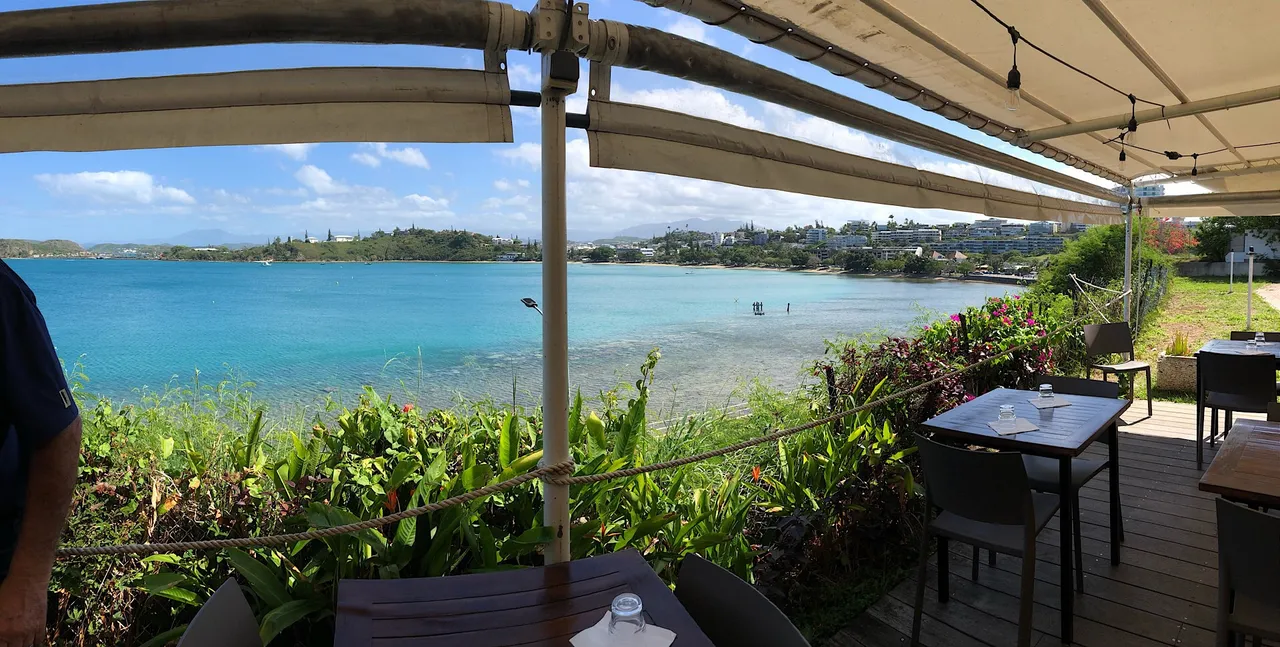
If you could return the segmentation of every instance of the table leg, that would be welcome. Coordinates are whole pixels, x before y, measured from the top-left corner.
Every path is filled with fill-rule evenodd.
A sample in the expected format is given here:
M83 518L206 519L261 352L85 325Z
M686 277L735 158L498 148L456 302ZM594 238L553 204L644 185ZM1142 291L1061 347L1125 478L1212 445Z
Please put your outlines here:
M1111 558L1113 566L1118 566L1120 562L1120 531L1121 517L1119 472L1118 425L1112 424L1108 432L1109 436L1109 460L1110 500L1110 528Z
M1073 571L1074 559L1072 544L1073 535L1071 522L1074 511L1071 483L1071 468L1072 460L1069 456L1060 459L1060 539L1060 578L1062 643L1067 644L1073 643L1073 631L1074 575ZM1035 559L1034 555L1024 556L1024 559Z
M1203 386L1201 378L1200 363L1199 353L1196 354L1196 383L1195 387L1196 397L1196 455L1197 469L1202 471L1203 467L1204 412L1204 401Z

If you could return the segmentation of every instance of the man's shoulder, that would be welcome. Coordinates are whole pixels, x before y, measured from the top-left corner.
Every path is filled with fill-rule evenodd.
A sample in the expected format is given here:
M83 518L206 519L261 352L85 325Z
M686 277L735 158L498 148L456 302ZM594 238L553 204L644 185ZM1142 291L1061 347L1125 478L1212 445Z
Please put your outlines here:
M35 300L32 292L23 279L4 261L0 259L0 306L11 307L21 303L28 302L34 304Z

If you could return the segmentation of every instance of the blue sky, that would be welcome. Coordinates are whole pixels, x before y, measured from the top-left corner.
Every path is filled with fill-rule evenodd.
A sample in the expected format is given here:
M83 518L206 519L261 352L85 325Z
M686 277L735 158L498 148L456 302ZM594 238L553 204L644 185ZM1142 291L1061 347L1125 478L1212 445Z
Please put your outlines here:
M538 127L536 110L514 109L515 144L326 144L277 147L227 147L93 153L31 153L0 156L0 238L68 238L86 243L146 241L202 229L222 229L252 241L263 235L301 236L304 231L342 233L409 226L465 229L492 234L537 235L539 219ZM588 168L585 136L569 131L569 227L572 233L611 233L635 224L699 217L722 217L776 227L821 220L832 225L853 218L882 219L890 213L926 222L971 219L970 215L938 211L927 212L810 197L651 174ZM480 67L480 52L421 47L313 45L271 45L0 61L0 79L12 84L314 66ZM616 69L612 99L681 110L885 160L1003 185L1052 192L1044 187L874 137L749 98L648 73ZM700 40L866 102L1049 167L1087 177L1082 173L1017 149L869 89L697 21L632 0L596 0L591 16L661 28ZM538 60L526 53L508 55L514 89L537 89ZM72 4L66 1L9 0L5 11ZM582 90L569 102L569 111L584 112L585 100Z

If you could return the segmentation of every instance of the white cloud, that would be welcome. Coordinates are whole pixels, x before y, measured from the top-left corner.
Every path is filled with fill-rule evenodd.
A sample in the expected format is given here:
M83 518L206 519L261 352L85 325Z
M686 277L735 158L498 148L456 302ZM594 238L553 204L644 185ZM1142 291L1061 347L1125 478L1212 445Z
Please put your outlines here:
M348 192L350 188L344 184L333 179L327 172L313 165L305 165L295 173L295 178L304 186L320 195L334 195Z
M709 34L708 26L700 21L686 16L680 16L666 26L665 31L710 45L714 45L715 41Z
M541 148L540 144L531 142L526 142L517 146L499 149L497 155L507 161L525 165L535 170L540 169L541 161Z
M383 159L394 161L408 166L430 170L430 164L423 152L418 148L412 147L392 148L386 143L367 143L361 145L361 150L351 155L351 159L360 164L375 168L380 167Z
M508 76L510 84L513 89L539 90L541 86L541 77L540 73L529 66L521 64L509 65Z
M89 198L101 202L128 203L149 205L159 203L195 204L196 200L184 190L158 184L150 174L140 171L117 171L113 172L83 172L71 174L39 174L34 177L46 190L56 194Z
M248 204L252 202L249 197L236 193L230 192L224 189L217 189L212 192L213 197L216 202L227 204Z
M896 144L825 120L771 104L765 104L765 113L770 123L764 129L775 134L856 155L899 164L903 163L895 153Z
M524 188L528 188L532 185L528 180L524 179L518 179L516 182L517 186Z
M299 161L306 161L311 150L315 148L319 144L311 143L298 143L296 144L286 144L262 146L261 149L280 153L292 159Z
M381 159L369 153L359 152L351 155L351 159L357 163L370 167L376 168L381 166Z
M750 115L745 107L730 100L729 96L722 92L704 87L691 86L682 88L671 88L636 90L628 90L615 87L611 94L613 99L620 102L644 105L723 122L755 130L765 130L765 124L759 119Z
M506 179L502 178L494 181L493 185L496 190L505 192L514 190L515 187L513 183Z
M481 208L485 210L490 210L509 209L513 208L520 209L529 208L533 206L533 199L530 195L524 194L519 194L507 197L491 197L482 202Z

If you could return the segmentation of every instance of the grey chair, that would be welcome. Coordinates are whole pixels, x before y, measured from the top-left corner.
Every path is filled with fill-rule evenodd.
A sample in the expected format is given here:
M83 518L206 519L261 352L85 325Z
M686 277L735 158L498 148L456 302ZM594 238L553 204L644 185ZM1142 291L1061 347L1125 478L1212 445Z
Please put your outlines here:
M1274 355L1248 355L1202 352L1198 356L1198 369L1203 392L1203 406L1210 410L1210 445L1215 447L1218 431L1218 410L1225 410L1226 418L1224 434L1231 429L1233 412L1268 413L1269 405L1276 402L1275 378L1276 362Z
M1246 341L1256 339L1256 331L1231 331L1229 339L1233 341ZM1265 342L1280 342L1280 332L1263 332Z
M258 624L237 581L233 578L226 580L204 604L190 623L178 643L178 647L262 647Z
M926 521L922 535L911 645L919 645L930 539L937 538L938 600L945 603L949 598L948 541L954 540L992 551L1022 557L1018 647L1028 647L1031 639L1036 537L1059 509L1059 496L1031 490L1021 454L974 451L949 447L921 437L916 437L926 485Z
M1112 374L1130 376L1130 400L1133 400L1135 389L1133 384L1137 372L1145 372L1147 392L1148 416L1153 415L1153 409L1151 387L1151 367L1149 363L1137 360L1134 353L1132 334L1126 321L1114 323L1098 324L1084 326L1085 357L1087 368L1086 377L1090 376L1093 370L1100 370L1105 381L1107 375ZM1113 355L1128 355L1128 360L1110 364L1092 364L1093 357Z
M1254 636L1254 645L1260 645L1262 639L1280 641L1280 587L1275 583L1280 582L1280 518L1219 498L1217 508L1219 567L1217 641L1219 647L1234 646L1238 638L1248 635Z
M808 643L785 615L755 588L732 573L692 553L684 559L679 570L675 592L676 597L712 643L718 647L736 647L744 645L768 645L772 647L809 647Z

